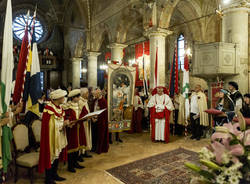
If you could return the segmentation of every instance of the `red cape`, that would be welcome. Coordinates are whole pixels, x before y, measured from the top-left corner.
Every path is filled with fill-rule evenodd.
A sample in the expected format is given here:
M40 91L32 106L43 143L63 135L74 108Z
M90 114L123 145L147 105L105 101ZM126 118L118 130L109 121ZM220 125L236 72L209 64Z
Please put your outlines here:
M135 108L133 108L133 115L132 119L131 130L130 129L129 133L141 133L142 131L142 123L143 109L142 109L139 107L135 112Z
M44 169L50 169L51 167L50 152L50 148L49 141L50 143L49 130L49 123L51 116L48 112L44 112L42 118L41 136L40 145L40 152L38 168L38 172L42 173L46 170ZM67 150L65 149L63 149L60 156L60 160L66 161L67 159ZM52 107L47 105L45 108L46 109L52 111L55 115L59 116L59 117L63 115L63 111L62 110L62 114L58 114ZM59 106L58 108L60 108Z
M107 109L98 116L97 127L97 136L98 134L97 141L97 148L96 152L99 154L108 152L109 146L109 137L108 120L107 102L107 100L106 99L102 97L102 98L98 100L98 105L100 108L100 110L105 108Z
M165 132L164 130L165 138L165 142L168 143L170 139L170 131L169 124L171 110L170 112L165 106L164 112L163 110L162 116L165 117ZM150 121L152 130L151 131L151 137L152 141L155 141L155 119L161 119L156 117L158 117L158 113L156 113L156 111L155 106L151 108L150 109ZM164 89L163 93L168 95L168 91L167 88L163 87L160 86L161 89L162 88ZM158 87L156 87L153 91L152 94L153 95L152 98L157 92L157 88L160 88Z
M80 146L85 146L87 145L85 132L84 121L82 121L81 123L80 121L79 136L79 142ZM84 106L79 117L79 118L83 118L84 116L88 114L88 111L85 106Z
M68 127L66 128L67 132L67 139L68 143L67 148L68 152L74 152L79 150L81 146L86 146L86 138L85 134L83 121L81 121L77 123L72 127ZM75 111L71 109L68 109L65 111L66 115L66 119L70 120L68 121L73 121L77 120ZM78 117L80 118L84 117L88 112L85 107L84 107L81 112L80 116Z

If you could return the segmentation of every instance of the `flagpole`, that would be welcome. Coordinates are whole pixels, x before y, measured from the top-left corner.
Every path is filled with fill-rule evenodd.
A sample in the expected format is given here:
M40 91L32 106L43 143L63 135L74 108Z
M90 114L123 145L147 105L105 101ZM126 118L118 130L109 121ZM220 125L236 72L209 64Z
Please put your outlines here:
M24 101L23 100L23 96L24 88L25 80L26 76L25 78L26 75L27 63L29 55L29 51L30 43L29 36L28 38L28 47L27 58L25 67L24 72L24 77L23 75L24 78L22 86L21 95L20 102ZM27 20L26 24L25 29L28 29L28 22L30 15L30 10L29 9L27 13L26 17L27 15Z
M185 136L187 139L188 133L187 128L188 124L189 108L189 101L188 97L189 89L189 66L188 55L189 54L185 53L184 61L184 65L183 82L183 95L185 98L185 114L184 112L185 116ZM187 50L187 44L185 41L185 50Z

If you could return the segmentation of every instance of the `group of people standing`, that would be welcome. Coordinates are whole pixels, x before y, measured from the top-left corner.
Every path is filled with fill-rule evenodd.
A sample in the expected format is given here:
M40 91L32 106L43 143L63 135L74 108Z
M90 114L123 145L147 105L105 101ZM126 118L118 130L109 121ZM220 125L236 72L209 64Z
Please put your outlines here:
M145 100L143 96L136 92L134 99L134 117L132 127L133 132L142 132L142 124L145 124L146 119L143 120L143 116L147 111L151 112L145 116L150 116L151 136L153 142L161 141L168 142L170 131L177 135L183 135L184 130L190 130L191 135L191 139L199 140L203 137L206 137L206 133L210 126L221 126L225 123L232 122L236 115L237 110L241 112L245 118L250 118L250 94L245 94L244 96L239 92L237 83L232 81L228 83L228 90L222 88L218 94L218 101L216 107L212 107L223 112L221 116L213 116L214 125L206 111L209 105L208 96L202 88L201 85L196 85L194 89L189 94L189 107L188 124L185 118L185 99L181 93L177 92L173 97L169 98L167 89L164 87L158 87L151 90L147 100Z
M79 163L83 161L83 157L91 157L90 150L98 154L108 152L109 144L112 144L112 135L108 129L107 99L101 90L97 89L92 91L93 99L89 98L89 89L83 88L73 90L68 93L61 89L50 92L50 100L44 108L42 119L42 125L40 149L39 172L46 172L46 179L45 183L50 184L56 181L62 181L66 179L58 176L57 171L59 160L68 161L68 171L74 173L78 169L85 168ZM154 142L161 142L168 143L170 140L170 120L174 121L175 132L179 135L183 135L183 130L186 125L184 105L185 98L178 92L173 98L169 98L168 91L165 87L159 86L154 89L150 90L150 94L144 100L136 89L134 98L133 117L130 133L138 132L142 132L142 120L146 121L149 116L151 131L151 140ZM209 127L210 123L208 114L204 111L208 109L208 99L200 85L196 85L194 90L190 93L189 98L190 106L189 113L191 139L200 140L204 134L205 127ZM229 82L229 91L222 89L219 94L219 99L216 109L223 111L226 115L226 119L228 123L234 118L236 109L239 108L245 117L249 117L250 109L250 95L245 93L244 98L238 90L238 85L234 82ZM97 116L84 117L91 112L96 111L104 109L106 110ZM122 142L117 132L116 134L116 140ZM214 117L215 122L218 122L219 118ZM214 124L218 126L222 124ZM65 100L67 95L67 102Z
M91 151L98 153L98 154L108 152L109 146L109 140L107 118L107 101L103 96L101 90L97 89L93 91L94 100L93 103L93 107L89 108L88 97L89 92L87 88L75 89L67 93L67 91L60 89L50 92L50 100L46 105L43 112L42 119L41 139L40 146L40 154L38 170L42 173L45 171L46 176L45 181L46 184L51 184L56 182L54 181L62 181L66 179L59 176L57 172L59 160L68 161L68 172L76 173L76 169L82 169L85 167L78 163L83 162L83 157L93 157L88 153ZM84 117L91 112L91 108L95 111L100 110L105 110L98 116L90 116L87 118Z

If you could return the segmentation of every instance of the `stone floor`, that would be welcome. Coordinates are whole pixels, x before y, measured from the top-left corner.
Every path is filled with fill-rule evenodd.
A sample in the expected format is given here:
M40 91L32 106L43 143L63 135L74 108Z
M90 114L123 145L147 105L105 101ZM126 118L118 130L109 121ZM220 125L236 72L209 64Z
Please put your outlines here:
M178 136L171 137L171 143L167 144L159 143L153 143L150 141L150 137L149 133L135 134L130 134L122 133L121 137L125 143L118 143L116 142L111 145L108 153L99 155L93 153L93 158L85 159L85 162L83 164L86 168L82 170L79 170L75 173L70 173L66 171L66 166L60 164L59 174L67 179L66 181L60 183L69 184L117 184L122 183L115 178L109 175L105 170L125 164L131 162L151 156L168 151L181 147L194 151L199 151L201 147L205 146L209 141L208 139L203 139L199 141L193 140L183 137L176 137ZM25 171L22 175L21 172L19 176L18 184L28 184L29 182L28 176ZM43 182L45 176L35 173L35 183L39 184ZM7 183L15 183L10 181Z

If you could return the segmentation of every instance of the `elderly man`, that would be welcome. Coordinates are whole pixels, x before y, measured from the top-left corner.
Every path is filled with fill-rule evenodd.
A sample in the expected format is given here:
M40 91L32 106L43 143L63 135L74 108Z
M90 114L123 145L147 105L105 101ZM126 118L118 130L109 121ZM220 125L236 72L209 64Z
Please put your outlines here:
M147 106L150 108L150 120L152 128L151 137L152 141L161 141L167 143L169 142L170 136L169 122L170 112L175 109L174 108L173 104L170 98L167 94L167 89L164 87L158 87L153 90L152 95Z
M56 183L53 181L62 181L66 179L58 176L57 171L58 166L59 162L59 158L60 154L66 161L66 152L64 148L66 148L67 144L66 130L65 128L69 123L68 119L65 122L65 113L61 106L64 103L67 92L61 89L57 89L50 94L51 103L50 101L44 109L42 120L41 137L40 148L40 155L38 169L39 172L42 173L46 170L45 176L46 174L45 183L48 184Z
M109 146L109 139L108 120L107 105L107 101L102 95L102 93L100 89L97 89L93 91L93 95L95 100L94 105L94 111L102 110L103 109L107 109L99 115L97 119L93 119L94 123L96 127L95 132L96 130L96 148L95 152L99 154L108 152Z
M86 158L93 157L87 153L92 149L92 137L91 128L91 124L89 120L85 120L87 121L84 121L84 128L86 139L86 148L82 150L83 157L88 157ZM88 88L81 88L81 94L80 101L79 103L82 108L85 107L87 109L88 113L90 112L88 102L89 95Z
M196 85L195 89L195 93L194 91L191 96L190 111L191 129L192 134L191 139L201 140L200 139L202 135L203 137L203 127L205 127L209 126L209 123L208 114L203 111L207 110L207 99L205 94L203 93L200 85Z

